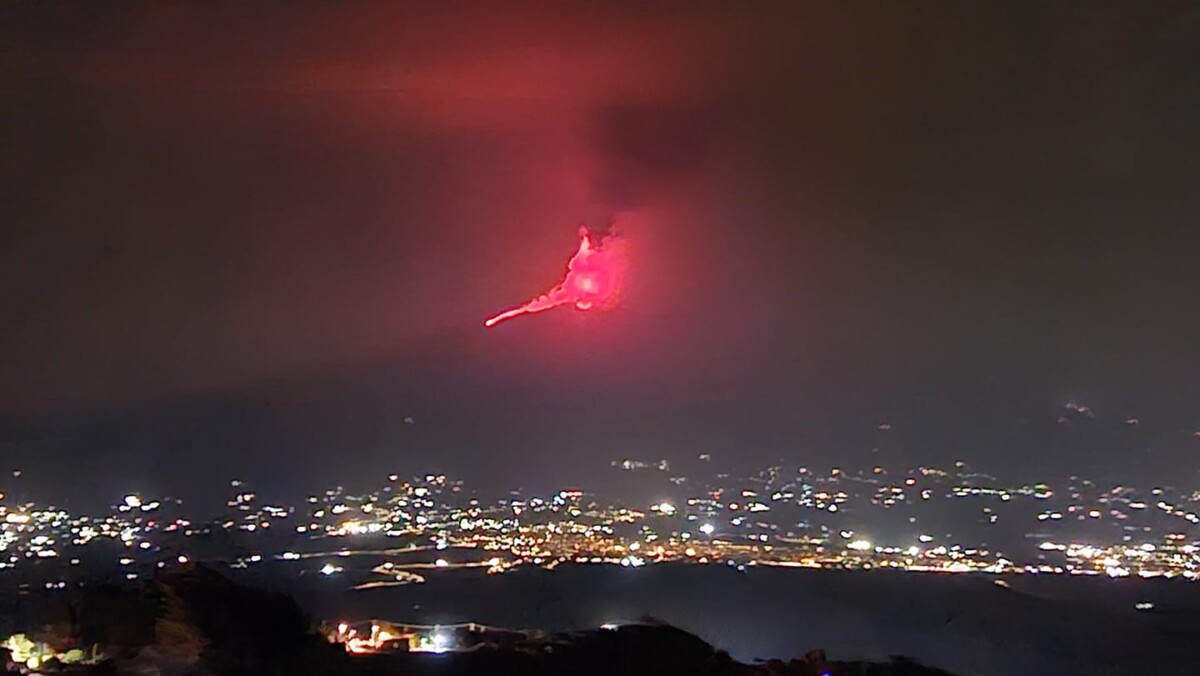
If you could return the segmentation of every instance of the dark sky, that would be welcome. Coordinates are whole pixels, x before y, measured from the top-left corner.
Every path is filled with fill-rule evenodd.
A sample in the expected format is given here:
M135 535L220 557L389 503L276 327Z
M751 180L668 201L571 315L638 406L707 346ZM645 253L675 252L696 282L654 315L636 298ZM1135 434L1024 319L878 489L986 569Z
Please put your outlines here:
M437 467L499 486L583 483L615 456L684 458L706 451L744 468L783 457L794 464L945 463L960 458L997 472L1100 471L1192 478L1200 447L1200 267L1200 13L1192 3L590 3L333 3L5 2L0 17L0 464L25 470L26 487L56 496L111 496L134 488L202 494L234 475L283 491ZM624 303L607 314L559 310L483 330L482 318L544 290L562 270L581 221L600 227L613 219L634 254ZM1096 417L1056 421L1070 402L1089 406Z

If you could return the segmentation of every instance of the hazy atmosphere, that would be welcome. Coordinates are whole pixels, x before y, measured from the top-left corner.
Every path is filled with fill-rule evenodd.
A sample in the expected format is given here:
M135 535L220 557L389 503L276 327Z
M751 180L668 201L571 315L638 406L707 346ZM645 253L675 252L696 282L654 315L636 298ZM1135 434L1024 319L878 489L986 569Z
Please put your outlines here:
M1196 10L1167 3L966 7L894 3L731 6L725 3L615 3L484 9L463 3L299 4L281 7L168 3L8 3L0 12L0 173L3 459L33 487L104 498L135 487L184 492L239 476L305 489L336 469L339 481L356 481L399 466L434 467L507 483L580 482L615 457L683 458L706 452L729 464L805 455L809 462L951 462L960 458L998 472L1064 472L1083 462L1096 470L1193 477L1200 425L1197 361L1195 160L1200 93ZM559 311L483 330L483 317L538 293L562 271L581 224L617 231L631 247L630 276L620 306L604 314ZM1095 414L1059 422L1068 404Z

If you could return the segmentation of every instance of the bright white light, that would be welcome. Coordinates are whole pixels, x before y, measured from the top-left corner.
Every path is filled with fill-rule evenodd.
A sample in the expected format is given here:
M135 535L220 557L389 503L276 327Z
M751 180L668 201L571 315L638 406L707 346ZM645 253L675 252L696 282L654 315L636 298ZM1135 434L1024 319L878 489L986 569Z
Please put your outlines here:
M139 497L131 494L124 497L124 502L128 507L133 508L141 506L141 501Z
M330 576L343 570L341 567L335 566L329 563L325 563L319 571L323 575Z
M439 629L436 629L431 638L432 646L432 652L439 653L444 653L450 648L450 637Z
M701 526L700 529L701 532L706 535L710 535L716 530L712 524L706 523Z
M186 564L190 561L186 555L179 555L177 558L177 562L180 564Z
M435 565L436 567L440 568L449 567L449 562L445 559L440 558L436 560Z
M620 626L615 623L609 623L605 623L601 625L601 629L610 631L615 630Z
M873 546L870 541L860 539L851 542L847 544L847 548L857 551L867 551L871 550Z

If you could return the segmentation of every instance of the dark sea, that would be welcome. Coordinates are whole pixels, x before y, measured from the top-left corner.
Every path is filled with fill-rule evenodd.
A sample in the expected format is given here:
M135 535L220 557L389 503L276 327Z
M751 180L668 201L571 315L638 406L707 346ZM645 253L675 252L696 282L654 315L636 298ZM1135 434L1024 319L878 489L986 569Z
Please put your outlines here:
M832 659L863 659L902 655L964 675L1200 675L1200 585L1180 580L920 574L876 571L823 571L748 567L743 573L725 566L662 565L636 569L607 566L564 566L552 571L529 569L492 577L472 570L431 574L425 584L354 591L337 579L312 576L286 583L314 619L355 620L374 618L426 624L473 621L502 627L565 630L591 628L609 622L661 621L686 629L741 660L798 656L813 648L824 648Z

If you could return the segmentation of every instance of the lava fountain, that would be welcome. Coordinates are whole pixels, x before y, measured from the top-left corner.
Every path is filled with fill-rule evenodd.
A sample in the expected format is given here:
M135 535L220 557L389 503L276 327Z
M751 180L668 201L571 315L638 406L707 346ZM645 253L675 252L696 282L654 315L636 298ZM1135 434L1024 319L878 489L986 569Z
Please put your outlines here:
M541 312L563 305L572 304L581 311L612 306L617 298L626 263L620 240L614 234L598 239L583 226L579 230L580 244L568 263L566 275L560 283L544 294L518 307L504 311L486 320L484 325L489 328L505 320L525 314Z

